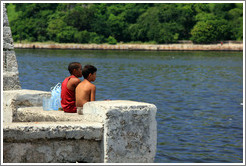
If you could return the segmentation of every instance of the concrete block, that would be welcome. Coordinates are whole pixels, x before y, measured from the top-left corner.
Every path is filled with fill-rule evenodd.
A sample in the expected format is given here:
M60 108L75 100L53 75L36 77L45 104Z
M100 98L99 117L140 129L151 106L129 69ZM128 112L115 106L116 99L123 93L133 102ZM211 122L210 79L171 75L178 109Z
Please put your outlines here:
M100 123L88 123L78 122L76 123L70 122L23 122L17 122L13 123L4 123L3 129L4 133L3 138L4 142L26 142L38 140L57 139L81 139L96 140L98 141L102 139L103 127L104 126Z
M4 50L13 50L14 48L12 36L10 27L3 27L3 46Z
M2 27L3 33L3 49L4 53L3 58L4 62L3 63L3 71L4 69L3 78L3 90L10 90L17 89L21 89L20 83L19 81L18 68L16 59L15 55L14 50L13 40L10 27L9 26L6 8L4 3L3 5L3 29Z
M75 123L61 122L54 122L52 123L16 123L6 124L3 128L3 143L3 162L6 163L59 163L64 163L68 162L72 163L79 162L87 162L92 163L97 162L101 162L101 151L102 127L101 123L86 124L79 122Z
M3 144L3 163L75 163L98 163L101 161L100 158L101 153L100 144L98 141L82 140L84 139L76 140L58 140L54 140L34 142L4 143Z
M21 89L20 83L19 81L18 72L3 72L3 88L4 92L6 90Z
M3 51L3 72L6 72L7 70L7 60L6 51Z
M13 51L5 51L3 52L4 62L4 66L6 66L4 69L4 71L11 72L18 72L18 67L17 60L15 54L15 52Z
M156 153L157 135L157 125L155 117L157 109L155 105L146 103L130 101L118 100L113 101L99 101L89 102L84 105L84 115L89 114L97 115L103 119L104 125L103 150L104 148L103 162L108 163L136 163L153 162Z
M65 121L72 122L70 121L77 122L85 122L83 123L92 122L96 122L103 123L99 120L95 120L97 119L96 116L90 115L92 116L87 115L79 116L75 113L65 113L62 111L52 111L54 110L48 111L44 111L42 107L22 107L17 109L17 114L15 120L15 122L58 122Z
M83 110L84 114L82 115L65 113L61 111L42 111L42 96L50 95L50 92L37 91L31 90L12 90L10 91L4 91L3 95L4 113L4 119L10 118L4 121L3 132L4 142L3 147L4 151L4 162L20 162L24 163L31 162L77 162L75 161L92 162L119 163L147 163L154 162L157 140L157 126L155 117L157 109L155 105L147 103L121 100L107 101L96 101L85 103Z
M9 26L8 18L7 15L7 11L4 3L3 5L3 26L6 27L4 26Z
M6 50L13 50L14 49L14 45L10 43L7 42L9 41L3 40L3 49Z
M14 98L16 106L23 107L29 107L38 106L42 106L42 102L43 97L47 97L51 96L51 93L46 91L30 90L26 89L22 89L20 90L16 90L4 91L4 99L7 98L11 98L11 97L14 93L15 97L16 98Z
M4 105L3 114L3 121L6 122L10 122L15 121L15 120L17 117L17 109L21 107L41 106L42 106L42 98L45 97L52 95L50 93L50 92L41 91L31 90L9 90L7 91L3 91L3 107Z

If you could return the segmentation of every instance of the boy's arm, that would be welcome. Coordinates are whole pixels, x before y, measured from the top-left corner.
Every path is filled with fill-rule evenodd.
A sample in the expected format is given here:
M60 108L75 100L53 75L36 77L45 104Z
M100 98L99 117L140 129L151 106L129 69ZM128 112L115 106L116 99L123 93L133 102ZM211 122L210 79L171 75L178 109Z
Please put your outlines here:
M72 78L68 81L67 86L67 88L70 90L74 91L77 86L81 81L80 79L76 78Z
M92 86L91 92L90 101L95 101L96 88L95 84L94 86Z

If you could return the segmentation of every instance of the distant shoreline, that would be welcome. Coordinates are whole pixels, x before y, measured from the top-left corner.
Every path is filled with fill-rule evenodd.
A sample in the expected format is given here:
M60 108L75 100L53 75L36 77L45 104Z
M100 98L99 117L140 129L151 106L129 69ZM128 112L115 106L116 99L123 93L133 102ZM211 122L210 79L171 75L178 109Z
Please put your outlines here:
M19 49L68 49L89 50L123 50L142 51L140 50L147 51L243 51L243 43L232 43L228 42L230 43L208 44L194 44L190 43L180 44L118 44L114 45L104 44L60 44L56 43L54 44L47 43L49 44L43 43L16 43L14 44L14 48Z

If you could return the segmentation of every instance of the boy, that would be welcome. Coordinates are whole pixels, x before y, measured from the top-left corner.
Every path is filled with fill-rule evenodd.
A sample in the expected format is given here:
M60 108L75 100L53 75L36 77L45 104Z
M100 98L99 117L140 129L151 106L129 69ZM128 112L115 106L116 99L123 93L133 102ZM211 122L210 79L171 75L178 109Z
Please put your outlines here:
M77 86L81 81L78 77L82 77L82 65L78 62L73 62L69 64L68 69L69 73L71 74L69 77L65 78L62 84L61 91L61 105L65 113L76 113L77 111L76 105L75 102L75 89Z
M76 97L76 107L78 108L78 112L79 114L83 114L82 111L83 105L87 102L91 101L95 101L96 87L95 85L90 82L94 82L96 79L96 74L97 68L91 65L87 65L83 67L82 74L84 78L84 79L76 88L76 93L75 91Z

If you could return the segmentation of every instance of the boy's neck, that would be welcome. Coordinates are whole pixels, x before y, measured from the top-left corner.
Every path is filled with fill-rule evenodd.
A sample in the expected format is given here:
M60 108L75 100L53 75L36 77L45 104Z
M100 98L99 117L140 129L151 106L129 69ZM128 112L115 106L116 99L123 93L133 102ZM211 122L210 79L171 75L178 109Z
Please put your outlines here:
M78 78L78 76L74 74L70 75L72 76L72 75Z
M90 79L86 78L85 80L89 81L87 82L92 82Z

